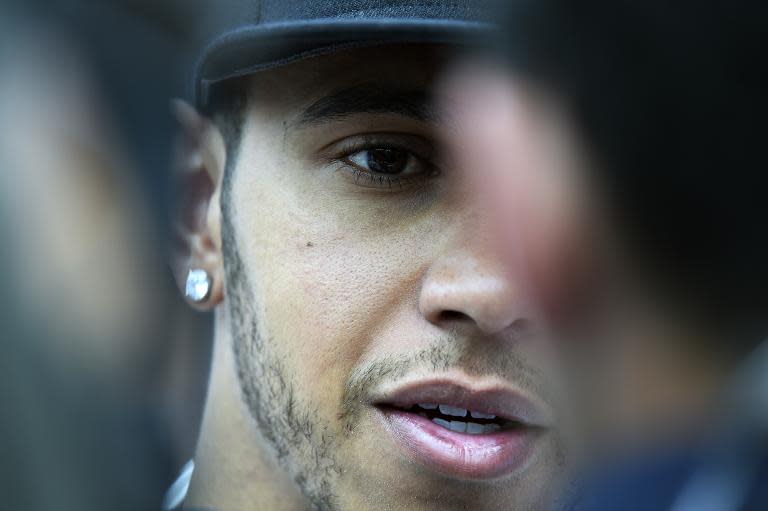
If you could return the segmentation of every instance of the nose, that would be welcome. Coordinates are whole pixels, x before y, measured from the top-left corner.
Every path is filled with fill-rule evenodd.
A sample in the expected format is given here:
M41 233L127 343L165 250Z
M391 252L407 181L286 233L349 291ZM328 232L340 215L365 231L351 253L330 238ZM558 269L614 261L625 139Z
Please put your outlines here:
M454 250L438 259L428 271L423 282L419 299L419 308L421 313L428 321L443 328L460 323L470 323L486 335L497 334L511 328L523 328L530 323L529 305L522 282L513 278L508 267L504 265L501 258L489 257L489 252L485 251Z

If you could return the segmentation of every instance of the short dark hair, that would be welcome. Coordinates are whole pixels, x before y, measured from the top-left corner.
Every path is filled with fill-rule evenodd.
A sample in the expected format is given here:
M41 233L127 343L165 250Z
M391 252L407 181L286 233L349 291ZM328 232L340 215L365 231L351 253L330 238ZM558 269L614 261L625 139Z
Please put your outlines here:
M245 117L249 102L249 94L247 84L247 78L235 78L217 85L211 92L209 107L205 113L219 129L224 140L226 152L226 160L222 185L221 201L222 215L232 214L229 208L231 201L231 196L233 176L242 143L242 134Z
M768 236L765 231L768 209L765 187L768 153L765 149L766 79L761 65L768 32L765 28L768 10L763 2L724 2L706 7L699 3L638 2L603 0L521 0L512 4L502 51L514 67L563 96L599 161L600 177L618 202L617 214L633 249L642 255L664 282L676 287L695 314L730 329L731 336L768 334Z

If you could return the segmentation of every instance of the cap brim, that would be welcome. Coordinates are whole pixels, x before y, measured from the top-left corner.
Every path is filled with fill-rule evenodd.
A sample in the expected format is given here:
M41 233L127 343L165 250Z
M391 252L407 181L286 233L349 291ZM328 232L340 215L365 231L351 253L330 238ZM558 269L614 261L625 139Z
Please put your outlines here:
M459 20L411 19L379 19L375 20L335 19L303 20L298 21L245 26L219 36L206 47L197 65L194 80L194 94L196 104L204 109L207 105L211 87L225 80L250 74L310 57L334 52L349 48L398 43L471 44L480 41L481 36L493 31L493 26L487 23Z

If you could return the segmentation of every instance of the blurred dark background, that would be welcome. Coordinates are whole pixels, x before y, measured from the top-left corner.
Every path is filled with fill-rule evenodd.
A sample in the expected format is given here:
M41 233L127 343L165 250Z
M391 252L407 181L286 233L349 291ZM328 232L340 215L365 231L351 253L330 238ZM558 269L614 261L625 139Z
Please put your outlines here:
M2 233L0 305L3 353L0 359L0 509L13 510L129 510L160 509L163 494L185 462L192 457L207 378L210 332L209 320L190 312L180 299L165 262L169 205L169 166L174 130L169 101L186 93L198 17L195 1L3 1L0 7L0 227Z

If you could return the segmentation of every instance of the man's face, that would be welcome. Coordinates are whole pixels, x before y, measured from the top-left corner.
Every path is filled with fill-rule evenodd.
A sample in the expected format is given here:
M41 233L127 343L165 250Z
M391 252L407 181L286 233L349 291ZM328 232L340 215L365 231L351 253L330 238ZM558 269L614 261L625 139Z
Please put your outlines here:
M471 193L471 166L441 145L457 129L430 101L449 56L445 49L427 46L357 50L309 60L255 76L247 83L250 95L237 160L230 163L221 191L223 247L226 271L226 297L240 383L246 404L281 465L318 508L363 509L534 509L544 506L563 465L562 432L557 403L562 394L558 359L522 265L509 264L506 248L498 246L481 194Z

